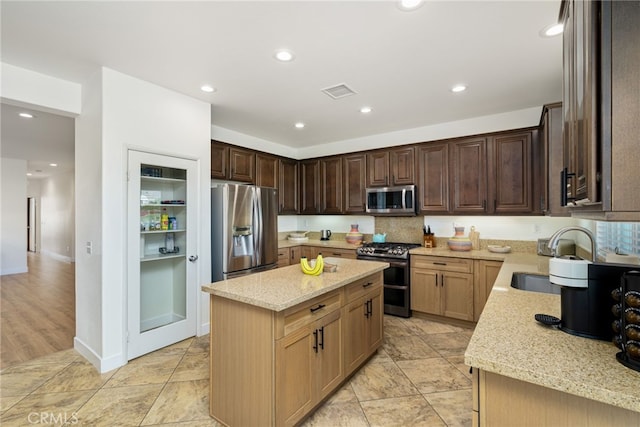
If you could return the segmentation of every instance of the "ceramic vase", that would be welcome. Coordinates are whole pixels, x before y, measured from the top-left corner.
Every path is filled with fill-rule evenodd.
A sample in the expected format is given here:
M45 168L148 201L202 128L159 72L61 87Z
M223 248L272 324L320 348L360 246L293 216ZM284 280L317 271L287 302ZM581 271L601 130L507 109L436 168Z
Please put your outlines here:
M352 244L361 244L363 240L363 234L358 230L359 225L357 224L351 224L351 228L350 232L346 233L346 242Z
M448 246L450 250L457 251L470 251L472 248L472 242L468 237L464 235L464 227L454 227L455 231L454 236L447 241Z

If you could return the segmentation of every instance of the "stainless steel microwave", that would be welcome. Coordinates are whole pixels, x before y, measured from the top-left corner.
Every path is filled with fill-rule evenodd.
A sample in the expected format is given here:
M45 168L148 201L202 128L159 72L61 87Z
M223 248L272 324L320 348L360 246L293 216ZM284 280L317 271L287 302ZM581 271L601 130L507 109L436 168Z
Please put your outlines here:
M405 216L416 215L416 185L408 185L406 186L366 188L366 212L375 215L391 215Z

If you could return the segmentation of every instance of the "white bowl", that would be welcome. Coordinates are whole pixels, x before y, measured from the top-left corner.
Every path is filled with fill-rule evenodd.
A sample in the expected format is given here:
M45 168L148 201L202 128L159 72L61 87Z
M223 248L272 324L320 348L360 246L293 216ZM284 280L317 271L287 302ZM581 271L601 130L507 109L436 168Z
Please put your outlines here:
M295 231L297 232L290 232L289 235L290 238L306 238L306 234L309 232Z
M508 253L511 251L511 247L509 246L489 245L487 247L490 252L499 253Z
M306 242L309 240L308 237L293 237L289 236L288 239L289 241L301 243L302 242Z

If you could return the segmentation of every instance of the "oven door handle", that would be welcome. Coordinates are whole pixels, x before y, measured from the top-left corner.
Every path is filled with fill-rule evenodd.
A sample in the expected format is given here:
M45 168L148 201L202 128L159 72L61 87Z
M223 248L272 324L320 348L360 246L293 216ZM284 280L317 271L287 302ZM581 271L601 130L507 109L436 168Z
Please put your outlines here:
M408 289L408 285L389 285L385 284L384 287L385 288L390 289L403 290Z
M406 261L402 262L392 261L385 261L389 263L390 267L401 268L407 268L408 264Z

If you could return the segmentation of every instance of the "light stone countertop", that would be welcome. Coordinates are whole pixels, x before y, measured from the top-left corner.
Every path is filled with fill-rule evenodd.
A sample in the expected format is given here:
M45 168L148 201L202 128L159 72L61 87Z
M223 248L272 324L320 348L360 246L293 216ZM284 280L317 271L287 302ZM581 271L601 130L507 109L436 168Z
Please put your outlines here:
M617 361L615 355L619 350L609 342L578 337L540 324L534 320L535 313L544 313L560 317L560 296L514 289L510 287L512 272L525 272L548 274L548 258L535 255L517 254L503 254L504 262L475 330L465 354L465 363L476 368L627 409L640 412L640 373L624 366Z
M355 250L362 245L356 245L348 243L344 240L332 240L324 241L317 239L310 239L305 242L296 242L285 239L278 241L278 248L285 248L299 246L311 246L332 248L341 249L350 249L355 251Z
M212 283L201 287L202 291L215 295L278 312L334 290L374 273L382 271L390 265L386 262L366 261L329 257L324 259L328 263L337 265L337 272L325 272L318 276L305 275L298 264Z

